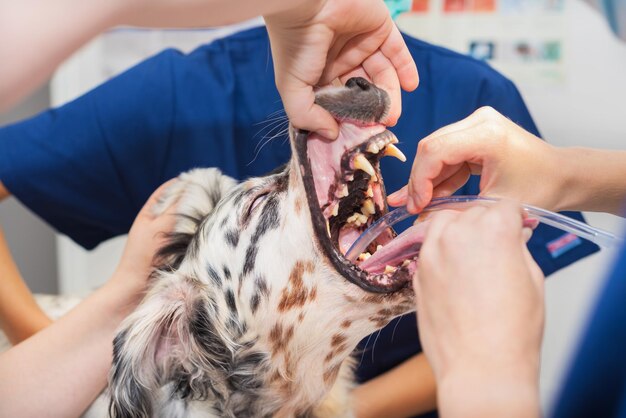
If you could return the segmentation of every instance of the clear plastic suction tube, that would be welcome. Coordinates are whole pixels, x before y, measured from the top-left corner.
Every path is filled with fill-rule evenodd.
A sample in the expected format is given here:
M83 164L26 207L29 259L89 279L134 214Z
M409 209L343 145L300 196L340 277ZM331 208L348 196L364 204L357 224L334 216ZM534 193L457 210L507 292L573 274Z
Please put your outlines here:
M560 214L525 204L521 206L530 216L545 224L576 235L584 239L592 242L603 248L609 248L618 247L623 243L623 239L617 237L611 233L588 225ZM401 207L387 213L371 225L353 244L346 254L347 259L353 261L387 228L403 220L416 215L410 214L405 207ZM421 213L447 209L462 209L477 205L488 205L499 201L501 199L476 196L449 196L451 197L435 198Z

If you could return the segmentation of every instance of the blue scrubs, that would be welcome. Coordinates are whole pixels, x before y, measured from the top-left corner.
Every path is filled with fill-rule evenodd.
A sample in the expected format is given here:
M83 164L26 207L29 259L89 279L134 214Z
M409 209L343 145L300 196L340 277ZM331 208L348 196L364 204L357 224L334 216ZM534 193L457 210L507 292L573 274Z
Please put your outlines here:
M275 85L268 38L265 28L255 28L203 46L187 55L174 50L167 50L143 62L72 102L23 122L0 129L0 179L14 195L39 216L86 248L92 248L108 238L127 232L135 216L148 197L160 184L186 170L196 167L219 167L227 174L240 179L268 172L289 159L290 151L286 136L280 136L258 150L266 135L272 135L272 125L263 125L282 107ZM486 64L405 35L405 39L420 71L420 87L414 93L402 93L403 114L393 131L402 142L400 146L410 162L414 159L417 141L439 128L465 118L481 106L490 105L535 135L538 131L514 84ZM413 314L393 322L377 336L363 342L358 372L361 380L367 380L392 368L421 350ZM529 244L530 250L546 275L596 251L597 247L545 226L539 226ZM381 164L387 190L394 191L406 184L412 164L385 158ZM464 194L477 194L479 182L475 177L460 192ZM529 178L528 182L542 182L542 178ZM570 215L582 220L580 213Z

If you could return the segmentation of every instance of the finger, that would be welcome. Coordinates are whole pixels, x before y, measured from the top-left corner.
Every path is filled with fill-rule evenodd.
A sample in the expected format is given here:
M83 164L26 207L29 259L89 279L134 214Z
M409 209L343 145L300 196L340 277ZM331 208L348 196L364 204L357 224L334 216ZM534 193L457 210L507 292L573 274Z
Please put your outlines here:
M367 73L363 67L364 66L358 66L358 67L343 75L339 77L339 78L344 86L349 79L356 77L361 77L369 81L372 81Z
M336 139L338 135L338 126L334 118L324 109L320 106L314 103L315 99L315 95L311 86L299 82L294 86L280 88L280 92L286 112L292 125L296 128L318 133L323 136L329 139Z
M387 196L387 200L390 205L396 207L405 205L407 201L408 195L408 187L406 184L404 187L397 191Z
M401 99L400 84L397 73L391 62L381 51L377 51L369 57L363 63L363 68L367 73L374 84L387 92L389 96L390 102L389 111L385 118L382 122L389 126L394 126L401 114Z
M469 167L464 163L454 174L434 187L433 192L433 198L441 197L450 196L466 184L470 177L471 173Z
M411 204L420 211L431 200L433 189L433 180L441 173L445 166L467 163L479 164L485 151L485 141L479 128L470 128L441 136L430 136L418 143L418 151L413 165L409 183L409 202L407 206Z
M393 27L390 34L380 48L382 53L392 64L395 68L399 82L402 88L407 91L412 91L416 89L419 83L419 76L417 67L407 47L401 34L396 25L392 22Z

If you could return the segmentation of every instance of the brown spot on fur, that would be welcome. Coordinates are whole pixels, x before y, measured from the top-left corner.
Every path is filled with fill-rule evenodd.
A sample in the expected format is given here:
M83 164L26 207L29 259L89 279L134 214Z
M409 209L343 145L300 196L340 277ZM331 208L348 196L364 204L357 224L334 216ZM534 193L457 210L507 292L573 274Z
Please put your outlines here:
M389 309L382 309L378 311L378 315L385 316L391 316L393 314L391 310Z
M334 334L331 340L331 347L334 348L335 348L346 341L348 339L342 334Z
M334 351L330 351L326 356L324 360L324 362L328 363L329 362L335 357L335 355Z
M310 289L308 297L309 299L309 301L313 301L316 299L317 295L317 287L315 286Z
M303 204L303 200L301 197L297 197L294 204L294 208L296 215L299 215L302 209Z
M269 341L271 345L272 349L272 354L276 355L285 349L286 346L293 337L294 333L294 326L292 325L285 329L281 323L277 323L270 331L269 337Z
M349 320L344 320L340 325L340 327L346 329L350 327L351 323L351 321Z
M345 300L349 303L355 303L357 300L353 297L348 295L344 295Z
M377 294L373 294L375 295L370 295L366 296L363 300L364 302L377 304L382 303L385 299L385 295Z
M302 322L304 318L304 312L300 312L297 319L298 319L298 322Z
M310 261L302 261L298 260L295 264L289 276L288 286L282 291L280 300L278 306L278 311L283 312L298 307L302 307L306 303L307 299L315 298L317 291L315 288L309 291L304 284L303 277L304 273L312 273L314 270L314 264Z
M340 365L337 365L332 367L324 372L323 377L325 384L329 385L334 382L337 376L340 369Z

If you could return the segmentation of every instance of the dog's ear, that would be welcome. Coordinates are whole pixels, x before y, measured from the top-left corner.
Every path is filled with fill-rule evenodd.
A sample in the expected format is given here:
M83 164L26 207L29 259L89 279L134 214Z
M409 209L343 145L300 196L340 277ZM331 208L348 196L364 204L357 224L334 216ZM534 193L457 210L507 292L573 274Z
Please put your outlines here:
M174 207L177 215L177 221L173 232L169 233L167 243L157 254L157 265L166 266L170 269L176 269L182 260L193 237L202 221L212 213L218 203L237 183L234 179L221 173L221 171L215 168L191 170L180 175L175 182L164 190L153 210L157 214L165 213L170 207Z
M195 280L173 276L159 281L136 311L128 317L114 341L113 363L109 379L109 389L111 398L109 410L110 416L116 418L148 418L153 416L153 407L160 404L161 388L167 385L167 397L186 399L205 399L210 396L219 396L225 388L220 387L219 371L225 369L233 354L226 349L228 338L216 320L207 290L203 284Z

